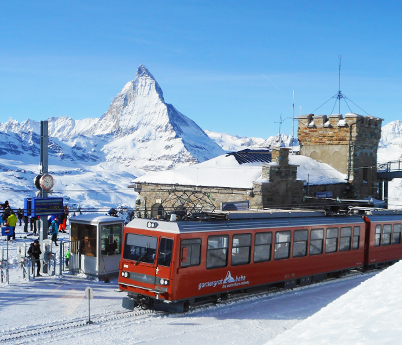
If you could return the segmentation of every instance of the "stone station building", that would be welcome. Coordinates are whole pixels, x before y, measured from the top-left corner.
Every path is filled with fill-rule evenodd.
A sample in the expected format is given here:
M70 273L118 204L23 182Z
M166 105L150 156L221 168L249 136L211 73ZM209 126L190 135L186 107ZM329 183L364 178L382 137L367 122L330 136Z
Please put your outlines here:
M244 150L232 153L189 167L148 174L134 180L130 185L138 194L136 205L137 215L143 217L154 217L177 210L193 211L202 210L259 209L281 207L295 207L327 198L333 199L377 197L377 149L381 134L381 125L382 119L354 114L324 116L310 114L298 117L299 124L298 133L300 148L300 155L294 155L289 148L276 148L261 150ZM316 178L320 171L325 178Z

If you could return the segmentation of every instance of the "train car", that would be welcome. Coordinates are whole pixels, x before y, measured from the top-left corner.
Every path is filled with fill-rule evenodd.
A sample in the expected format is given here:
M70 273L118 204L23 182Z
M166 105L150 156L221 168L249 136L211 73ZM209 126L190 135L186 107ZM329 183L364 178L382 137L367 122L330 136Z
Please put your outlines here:
M327 217L322 212L300 211L281 211L275 212L221 212L222 220L183 221L135 219L127 225L124 232L122 257L120 263L119 288L129 294L123 301L123 308L132 309L138 305L144 308L150 307L161 310L186 311L192 305L213 299L224 298L227 294L274 285L293 287L297 285L306 285L323 279L328 275L337 275L355 268L363 268L365 264L365 257L372 255L365 244L367 235L371 238L371 233L368 229L369 222L360 216L347 216ZM376 226L375 219L371 218L371 227Z
M364 218L366 222L366 242L365 265L366 269L386 266L392 264L397 261L402 257L401 228L402 228L402 215L395 211L370 211Z

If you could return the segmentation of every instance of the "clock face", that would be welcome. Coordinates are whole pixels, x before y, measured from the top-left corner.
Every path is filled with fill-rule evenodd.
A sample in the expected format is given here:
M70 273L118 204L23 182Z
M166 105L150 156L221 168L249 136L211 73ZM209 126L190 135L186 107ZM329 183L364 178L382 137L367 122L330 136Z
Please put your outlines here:
M48 174L45 174L45 175L41 177L40 182L41 187L45 190L50 190L54 185L54 180L52 176Z

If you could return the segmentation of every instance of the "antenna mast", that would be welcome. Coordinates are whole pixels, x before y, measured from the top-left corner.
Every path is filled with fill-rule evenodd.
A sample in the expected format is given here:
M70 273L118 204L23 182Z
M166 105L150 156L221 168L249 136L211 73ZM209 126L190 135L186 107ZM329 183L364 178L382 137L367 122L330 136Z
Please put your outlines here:
M339 109L338 115L339 114L341 114L340 105L341 107L340 101L342 97L343 99L343 96L341 92L341 57L343 56L339 55L339 84L338 99L339 105L338 103Z
M282 119L282 114L280 114L280 120L279 122L275 122L275 123L279 123L279 142L282 143L281 132L281 126L284 121L284 119Z
M294 116L294 107L295 93L293 89L293 112L292 127L292 150L293 152L294 140L294 119L295 121Z

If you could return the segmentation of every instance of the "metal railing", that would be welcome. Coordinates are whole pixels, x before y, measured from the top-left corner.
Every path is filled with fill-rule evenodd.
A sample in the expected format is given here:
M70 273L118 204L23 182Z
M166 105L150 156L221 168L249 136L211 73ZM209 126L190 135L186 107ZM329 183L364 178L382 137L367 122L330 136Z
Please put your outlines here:
M402 171L402 160L398 160L396 161L391 161L386 163L382 163L377 165L377 172L389 172Z

